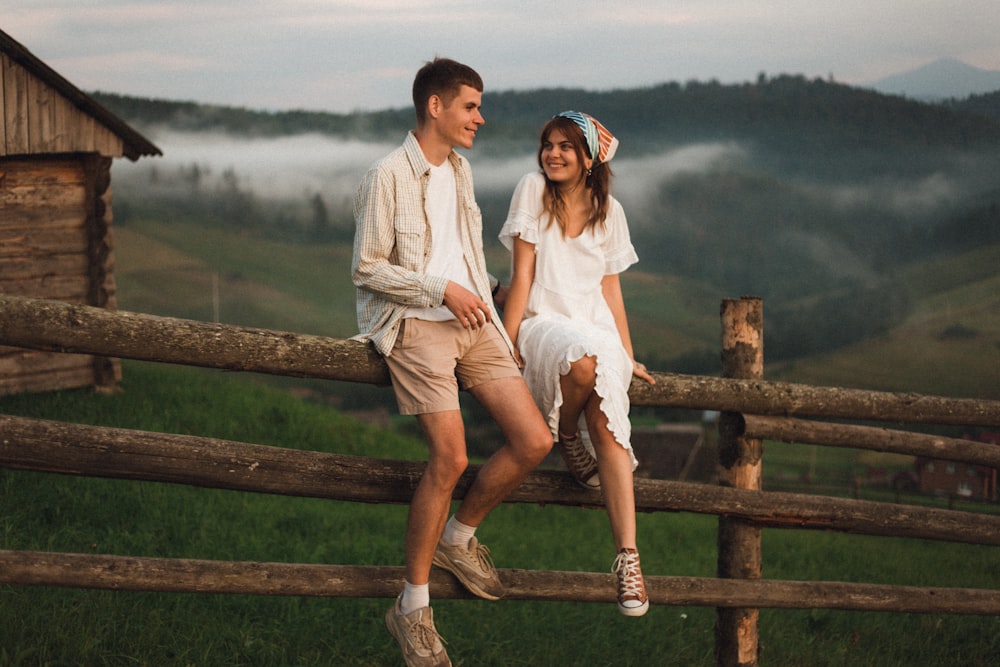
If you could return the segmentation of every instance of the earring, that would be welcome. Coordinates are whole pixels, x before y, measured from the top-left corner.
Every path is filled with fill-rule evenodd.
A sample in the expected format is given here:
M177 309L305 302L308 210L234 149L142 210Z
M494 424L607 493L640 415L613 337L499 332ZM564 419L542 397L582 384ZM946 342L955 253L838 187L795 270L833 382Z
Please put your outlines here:
M588 168L587 172L587 176L590 177L592 174L592 169L590 169Z

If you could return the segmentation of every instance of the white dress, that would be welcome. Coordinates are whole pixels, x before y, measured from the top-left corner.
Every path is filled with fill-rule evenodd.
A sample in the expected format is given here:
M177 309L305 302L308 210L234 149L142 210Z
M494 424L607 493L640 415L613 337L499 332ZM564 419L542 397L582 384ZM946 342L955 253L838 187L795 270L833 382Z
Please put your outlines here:
M523 177L515 190L507 219L499 235L501 243L512 252L515 236L535 246L535 275L518 335L517 346L524 362L523 376L555 438L558 432L559 410L562 404L560 376L569 372L571 363L589 354L597 359L596 393L601 397L601 406L615 440L630 452L634 468L637 463L631 447L628 391L632 376L632 363L623 345L610 309L602 294L601 281L605 275L620 273L639 260L631 243L623 208L611 197L604 228L593 228L574 238L563 238L561 228L543 212L544 176L538 171ZM592 456L592 446L581 416L581 435Z

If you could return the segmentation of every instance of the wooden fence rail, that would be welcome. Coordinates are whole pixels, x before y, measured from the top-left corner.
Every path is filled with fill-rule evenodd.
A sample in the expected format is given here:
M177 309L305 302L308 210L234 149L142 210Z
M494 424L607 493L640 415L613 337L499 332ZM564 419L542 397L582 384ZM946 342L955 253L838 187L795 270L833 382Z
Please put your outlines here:
M971 463L1000 469L1000 447L987 443L873 427L754 415L741 415L742 424L737 425L740 434L750 437L793 443L809 444L862 449L945 460Z
M387 385L390 379L384 362L368 345L348 340L108 310L56 301L0 295L0 344L32 349L90 354L239 371ZM634 381L629 394L633 405L741 412L745 414L869 420L887 422L982 426L1000 426L1000 401L983 401L905 393L880 392L756 380L746 380L654 372L656 386Z
M24 551L0 551L0 584L37 585L135 591L318 597L394 597L404 576L402 567L297 564L266 562L241 562ZM831 582L807 582L662 576L646 576L647 588L653 605L730 607L753 606L803 610L816 608L934 614L946 609L952 614L1000 615L1000 591L960 588L919 587ZM499 569L506 588L505 600L615 602L614 575L582 572ZM450 575L436 569L430 574L434 598L469 599L473 596Z
M1000 591L825 582L772 581L760 579L760 529L800 528L1000 546L1000 517L995 515L760 490L762 439L867 449L1000 467L1000 448L982 443L865 426L802 419L1000 427L1000 402L771 382L761 379L761 300L723 301L724 378L656 373L656 386L634 381L629 394L633 405L720 411L721 486L636 479L636 510L714 514L720 517L718 578L647 577L653 603L716 606L716 662L725 665L757 664L757 610L761 607L1000 615ZM72 424L0 415L0 468L175 483L236 490L377 503L409 502L425 464L295 450L206 438ZM355 341L122 312L60 302L0 295L0 345L272 374L388 385L386 365L370 346ZM390 597L396 594L403 568L205 561L77 554L0 551L0 583L160 591L294 595ZM604 601L613 599L611 574L502 570L510 599ZM601 497L580 488L563 472L535 471L506 501L600 508ZM451 578L436 572L432 577L435 597L467 597ZM463 497L478 467L471 465L456 489L455 498Z
M362 502L408 503L425 465L421 462L395 461L320 452L296 450L210 438L83 425L0 415L0 466L12 469L186 484L195 486ZM933 508L789 493L759 492L720 486L659 480L635 479L637 512L678 511L725 516L751 521L763 527L823 529L858 534L917 538L1000 546L1000 516ZM532 473L507 499L507 503L548 504L594 508L603 506L600 496L578 486L564 472L539 470ZM458 483L454 498L463 497L478 468L472 464Z

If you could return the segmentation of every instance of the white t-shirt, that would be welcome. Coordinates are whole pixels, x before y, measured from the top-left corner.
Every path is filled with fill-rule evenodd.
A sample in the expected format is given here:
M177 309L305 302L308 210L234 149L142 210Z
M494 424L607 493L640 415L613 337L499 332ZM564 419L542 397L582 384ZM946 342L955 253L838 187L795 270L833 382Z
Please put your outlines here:
M431 229L431 255L426 270L427 274L441 276L461 285L473 292L477 290L463 254L454 168L448 159L439 166L431 166L425 201L425 210ZM421 308L409 308L404 316L426 320L441 321L455 318L453 314L443 305L435 307Z

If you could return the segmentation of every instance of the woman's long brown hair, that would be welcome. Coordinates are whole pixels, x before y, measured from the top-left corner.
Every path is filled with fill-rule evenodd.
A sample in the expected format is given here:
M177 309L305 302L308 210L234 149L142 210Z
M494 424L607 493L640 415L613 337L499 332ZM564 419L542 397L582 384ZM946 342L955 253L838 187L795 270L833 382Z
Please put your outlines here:
M608 164L594 162L589 175L585 175L585 186L590 193L591 208L585 228L590 228L596 225L603 226L608 212L611 181L613 174ZM541 130L537 157L538 166L542 169L542 149L553 129L560 129L571 143L581 166L590 155L582 131L572 119L557 116L548 121ZM565 204L557 184L546 178L546 186L543 198L543 210L550 215L550 224L553 219L557 221L565 236Z

